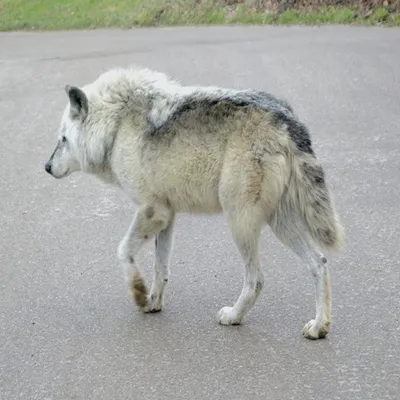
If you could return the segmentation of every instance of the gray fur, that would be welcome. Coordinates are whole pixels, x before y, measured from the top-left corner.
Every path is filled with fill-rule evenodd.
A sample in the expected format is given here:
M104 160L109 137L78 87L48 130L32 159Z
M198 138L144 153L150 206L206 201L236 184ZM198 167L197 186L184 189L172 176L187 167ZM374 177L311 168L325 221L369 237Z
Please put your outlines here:
M151 136L156 136L167 133L169 128L173 123L178 123L183 114L188 113L195 110L201 117L205 117L219 119L229 118L232 114L240 108L250 108L262 110L272 114L275 123L280 125L287 124L287 131L294 142L301 151L312 153L310 134L305 126L297 120L292 108L286 101L277 98L268 93L261 91L250 90L232 91L205 93L198 91L184 98L179 103L171 105L169 103L166 108L170 108L169 113L165 113L163 119L153 117L158 114L154 111L149 115L149 121L150 128L147 133Z
M168 280L170 255L175 217L179 213L224 213L243 261L245 271L242 292L233 307L224 307L218 313L218 322L225 325L239 324L254 304L262 289L264 282L257 249L261 230L267 223L280 240L297 254L308 266L315 280L317 304L315 318L304 327L303 334L312 339L324 337L330 329L330 287L328 267L321 248L339 249L342 241L342 231L326 181L324 172L313 150L308 130L299 120L288 103L262 91L246 90L232 90L215 87L187 87L158 72L136 69L116 69L103 74L94 82L75 92L87 100L87 116L75 120L70 108L78 109L73 96L67 106L60 126L59 137L66 136L66 143L58 147L49 161L52 167L45 169L56 178L62 178L77 170L89 173L125 191L137 206L137 211L127 232L120 244L118 254L134 298L140 309L145 312L159 311L163 308L165 287ZM142 246L150 239L154 239L156 252L153 283L149 295L135 259Z

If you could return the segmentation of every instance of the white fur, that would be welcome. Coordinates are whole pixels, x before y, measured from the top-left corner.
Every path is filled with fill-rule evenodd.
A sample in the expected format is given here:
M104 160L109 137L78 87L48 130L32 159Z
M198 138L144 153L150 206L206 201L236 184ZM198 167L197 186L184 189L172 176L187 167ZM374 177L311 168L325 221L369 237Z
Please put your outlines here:
M161 73L138 69L116 69L103 74L94 82L80 89L67 87L70 103L66 108L60 126L58 147L45 168L57 179L77 170L92 174L128 193L138 209L127 232L120 244L118 254L136 302L144 313L163 309L165 289L169 274L169 258L172 245L174 221L176 213L224 213L244 263L244 276L242 292L233 306L221 308L217 316L219 323L226 325L239 324L254 304L263 287L264 279L258 256L260 230L268 223L279 239L296 253L309 268L315 280L316 292L316 317L303 328L303 335L313 339L323 337L329 332L331 304L329 270L319 247L340 248L342 230L320 164L307 143L306 132L288 104L262 92L242 91L211 87L187 87ZM156 252L153 283L149 295L136 262L136 257L144 243L156 237Z

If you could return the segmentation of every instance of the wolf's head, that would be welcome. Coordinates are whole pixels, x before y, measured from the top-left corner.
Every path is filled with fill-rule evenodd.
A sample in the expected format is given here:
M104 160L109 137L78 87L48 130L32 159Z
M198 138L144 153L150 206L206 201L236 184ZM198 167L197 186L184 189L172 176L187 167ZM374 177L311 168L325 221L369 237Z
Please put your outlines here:
M64 112L58 132L58 141L55 149L45 166L45 170L54 177L58 179L66 177L73 172L81 170L79 138L84 134L85 125L84 123L88 115L89 109L89 103L86 95L82 90L77 87L66 85L65 90L69 98L69 102Z

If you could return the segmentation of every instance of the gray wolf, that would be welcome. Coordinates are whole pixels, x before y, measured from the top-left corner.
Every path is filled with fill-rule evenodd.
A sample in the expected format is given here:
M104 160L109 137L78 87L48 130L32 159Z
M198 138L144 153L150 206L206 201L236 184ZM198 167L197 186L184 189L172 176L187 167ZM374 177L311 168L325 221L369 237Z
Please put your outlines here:
M134 299L140 310L146 313L160 311L164 304L164 296L169 274L169 257L172 245L175 218L178 213L207 214L224 213L244 264L244 279L242 291L232 307L223 307L217 314L218 323L225 325L239 325L248 311L252 308L264 285L258 251L260 232L265 225L308 266L316 286L316 316L303 327L303 336L312 339L323 338L329 333L331 321L331 294L328 264L322 250L340 250L343 232L323 170L314 152L308 130L287 102L260 90L233 90L216 87L198 87L186 86L162 73L140 68L120 69L116 68L103 73L93 82L81 88L67 85L65 89L69 100L60 123L57 145L44 169L55 178L63 178L76 171L83 171L119 188L130 196L137 210L128 230L119 245L118 255ZM149 293L136 262L137 255L144 243L155 238L155 261L153 282Z

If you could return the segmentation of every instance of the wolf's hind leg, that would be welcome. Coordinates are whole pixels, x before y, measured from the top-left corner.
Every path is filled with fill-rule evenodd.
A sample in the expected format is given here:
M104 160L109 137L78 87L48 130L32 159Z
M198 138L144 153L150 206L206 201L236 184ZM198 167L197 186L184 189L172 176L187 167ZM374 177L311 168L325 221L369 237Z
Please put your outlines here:
M239 250L243 260L245 268L243 286L240 296L232 307L224 307L218 312L217 317L218 322L223 325L237 325L241 323L244 316L253 306L263 287L264 281L264 277L260 267L258 249L259 238L263 219L257 205L236 212L228 213L227 217L233 236L235 242Z
M316 314L315 318L307 323L304 327L302 332L305 337L311 339L316 339L323 338L329 333L331 322L331 295L330 276L327 261L321 252L317 251L316 247L302 223L297 218L296 213L284 212L276 219L270 225L273 231L280 240L287 246L306 264L314 279L316 295Z
M157 234L167 228L172 218L172 213L170 209L163 205L157 204L155 205L148 205L139 209L130 225L126 234L119 244L118 253L119 259L123 266L125 274L125 278L131 290L135 302L142 311L149 311L149 298L147 288L144 280L136 264L135 258L143 245Z

